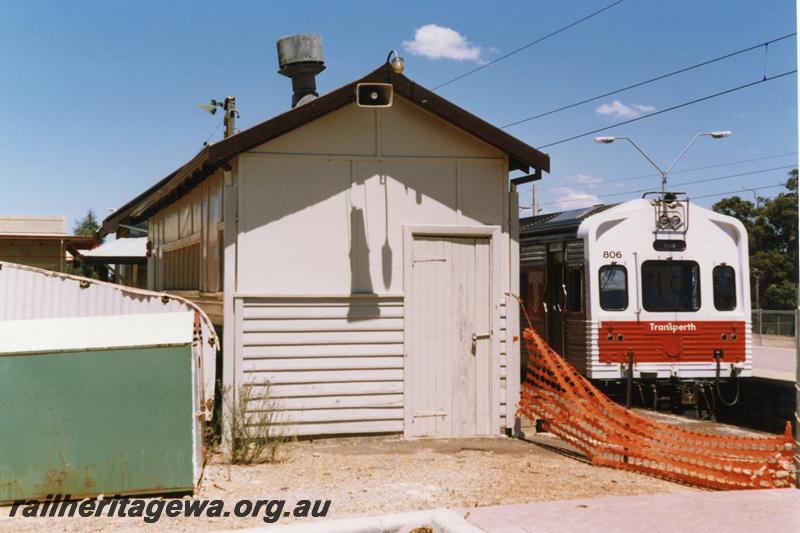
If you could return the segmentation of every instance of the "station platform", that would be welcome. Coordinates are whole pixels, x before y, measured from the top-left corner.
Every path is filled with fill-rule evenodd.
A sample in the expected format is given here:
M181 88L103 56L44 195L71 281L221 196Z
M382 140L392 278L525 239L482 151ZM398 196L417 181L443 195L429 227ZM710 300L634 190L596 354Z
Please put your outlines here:
M763 344L753 343L752 347L753 357L753 377L773 380L794 382L796 378L796 350L793 344L793 339L779 342L765 339Z
M698 492L619 497L609 497L475 508L462 510L467 522L483 531L495 533L556 532L579 531L583 533L641 532L695 532L716 531L733 532L774 531L800 531L800 489L773 489L720 492Z

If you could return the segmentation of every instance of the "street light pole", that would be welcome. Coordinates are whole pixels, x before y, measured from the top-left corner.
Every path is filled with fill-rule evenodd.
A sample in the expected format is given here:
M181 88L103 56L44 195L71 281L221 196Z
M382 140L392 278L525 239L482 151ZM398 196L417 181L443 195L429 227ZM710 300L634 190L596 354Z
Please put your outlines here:
M666 186L669 173L682 158L693 144L702 136L709 136L715 139L719 139L729 137L733 132L725 131L702 132L695 135L672 162L666 170L662 170L646 152L630 138L626 136L617 137L613 136L609 136L595 137L594 142L601 144L608 144L612 143L616 140L625 140L632 144L659 173L661 176L661 193L666 192Z
M761 310L760 301L760 284L761 272L757 269L752 269L752 273L756 280L755 287L755 301L757 314L759 322L758 330L759 332L759 345L763 344L763 315Z

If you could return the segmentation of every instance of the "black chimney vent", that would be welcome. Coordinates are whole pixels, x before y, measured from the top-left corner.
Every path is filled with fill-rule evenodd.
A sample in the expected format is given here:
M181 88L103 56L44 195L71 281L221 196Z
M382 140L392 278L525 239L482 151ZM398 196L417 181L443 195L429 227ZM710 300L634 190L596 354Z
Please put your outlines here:
M278 60L280 69L279 73L292 79L293 94L292 99L292 108L303 104L317 97L315 76L325 69L323 58L321 36L314 34L300 34L282 38L277 41Z

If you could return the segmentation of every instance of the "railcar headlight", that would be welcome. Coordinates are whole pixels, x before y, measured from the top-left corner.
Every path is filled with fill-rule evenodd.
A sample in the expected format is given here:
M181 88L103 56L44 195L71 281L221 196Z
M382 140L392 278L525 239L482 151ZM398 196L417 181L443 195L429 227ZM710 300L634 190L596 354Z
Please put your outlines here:
M677 215L673 215L670 219L670 225L674 228L679 228L682 223L681 217Z

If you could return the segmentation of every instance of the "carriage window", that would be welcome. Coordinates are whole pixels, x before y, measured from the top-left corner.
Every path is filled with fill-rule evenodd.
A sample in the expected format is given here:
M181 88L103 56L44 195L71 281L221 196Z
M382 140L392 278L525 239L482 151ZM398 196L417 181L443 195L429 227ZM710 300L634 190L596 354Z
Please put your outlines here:
M599 281L600 303L602 310L619 311L625 310L628 306L627 271L624 266L616 265L605 265L600 268L599 273Z
M732 266L720 265L713 268L713 284L714 304L716 309L722 311L728 311L736 309L735 272Z
M566 302L567 311L580 313L582 310L582 292L583 268L570 268L567 270L566 283L567 297Z
M660 312L697 311L700 307L700 275L698 263L692 261L645 261L642 265L642 291L643 305L646 310Z

